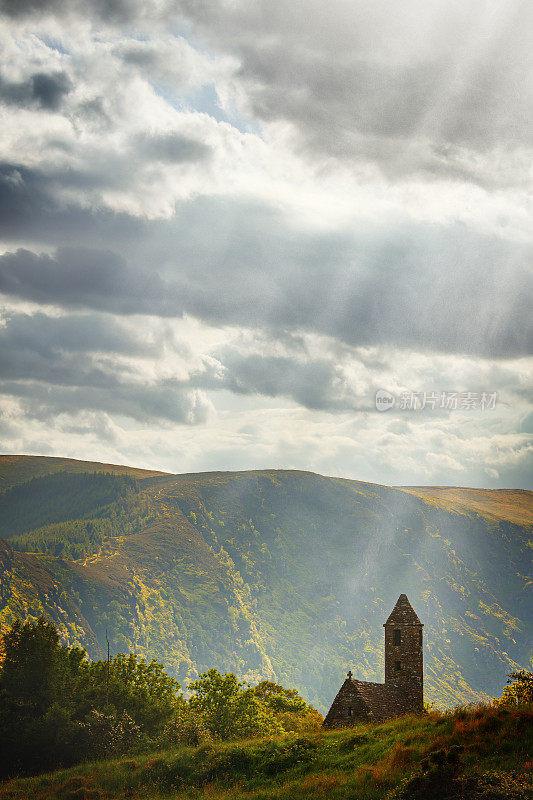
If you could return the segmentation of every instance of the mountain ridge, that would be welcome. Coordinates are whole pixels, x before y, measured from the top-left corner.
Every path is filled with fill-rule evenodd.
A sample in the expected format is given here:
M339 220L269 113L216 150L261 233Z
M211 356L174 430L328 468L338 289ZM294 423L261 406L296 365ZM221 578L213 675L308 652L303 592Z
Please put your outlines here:
M533 493L528 492L524 509L515 508L513 490L461 490L457 487L396 487L324 476L301 470L218 471L174 474L95 462L11 456L0 458L0 504L8 502L10 487L23 485L30 492L56 492L61 503L75 485L94 487L86 473L93 467L105 476L114 502L75 519L54 522L9 538L0 553L0 623L4 627L17 616L47 615L57 623L66 642L82 644L93 657L102 657L107 627L114 652L131 651L160 659L183 683L211 665L254 681L264 676L295 686L313 703L325 710L349 667L360 679L382 681L382 626L399 593L406 592L426 627L426 697L447 705L484 698L499 689L507 671L528 664L531 654L531 526L524 522L533 507ZM88 496L88 488L80 492L80 505ZM132 487L119 476L131 476Z

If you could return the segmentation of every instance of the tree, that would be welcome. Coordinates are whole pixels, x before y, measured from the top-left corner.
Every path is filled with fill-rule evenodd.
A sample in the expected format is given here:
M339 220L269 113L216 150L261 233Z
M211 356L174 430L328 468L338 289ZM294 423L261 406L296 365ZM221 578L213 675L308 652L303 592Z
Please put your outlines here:
M162 747L167 747L172 746L178 743L195 746L211 741L213 737L210 730L207 727L203 715L191 707L190 703L181 698L172 717L167 723L158 740L158 744Z
M82 741L84 734L83 725L73 720L72 715L81 681L85 652L78 648L68 648L62 645L57 630L53 624L40 617L36 623L16 621L2 639L5 655L0 675L0 738L3 758L0 767L0 775L34 772L54 767L62 763L72 763L87 753L87 742Z
M63 704L72 698L81 676L81 666L86 656L85 651L79 648L68 648L61 644L58 632L54 625L41 616L35 624L29 620L23 623L17 619L3 638L4 661L0 675L0 691L8 698L26 707L34 713L43 715L58 699Z
M287 689L280 685L270 681L261 681L253 690L256 698L272 712L285 731L298 732L320 727L323 721L322 715L311 706L305 702L296 689Z
M162 664L153 659L147 663L144 659L133 654L127 655L119 654L112 659L109 666L109 703L112 710L128 714L141 729L146 736L156 736L172 716L176 709L179 696L180 684L165 672ZM86 710L97 707L102 711L106 711L106 679L107 661L87 662L85 669L85 696L83 704Z
M497 701L497 705L512 706L523 706L533 703L533 673L526 670L509 673L508 677L507 684L504 688L502 698Z
M282 728L270 709L262 703L247 683L239 681L234 673L221 674L215 669L211 669L201 675L188 689L193 693L189 701L191 708L202 716L209 731L216 737L222 739L260 735L267 735L282 732Z
M24 773L32 773L69 765L84 759L125 752L140 743L149 744L157 738L175 711L178 701L179 684L165 673L162 665L154 660L148 663L136 656L117 655L110 664L109 704L106 695L106 661L90 662L82 649L64 646L54 625L42 617L36 623L16 621L3 638L4 659L0 672L0 739L2 754L0 777Z

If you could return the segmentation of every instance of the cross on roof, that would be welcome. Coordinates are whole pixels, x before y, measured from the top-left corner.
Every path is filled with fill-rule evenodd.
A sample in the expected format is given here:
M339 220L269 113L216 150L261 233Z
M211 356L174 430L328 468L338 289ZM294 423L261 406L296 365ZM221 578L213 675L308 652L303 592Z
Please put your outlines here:
M352 672L350 669L347 674L348 679L351 680L352 678Z

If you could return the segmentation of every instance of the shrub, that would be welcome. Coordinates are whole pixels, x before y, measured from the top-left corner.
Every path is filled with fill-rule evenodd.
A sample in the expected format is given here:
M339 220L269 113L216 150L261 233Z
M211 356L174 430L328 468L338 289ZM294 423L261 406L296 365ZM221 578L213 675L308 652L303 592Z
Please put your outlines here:
M262 681L252 689L255 697L272 712L284 731L304 734L307 731L320 729L324 717L310 705L306 703L296 689L287 689L270 681Z
M142 658L132 654L128 655L118 654L109 663L109 703L112 710L127 713L142 730L147 737L157 737L174 714L180 699L178 695L180 684L165 672L163 665L155 660L147 662ZM84 662L84 672L83 697L80 692L80 703L87 711L94 707L107 712L107 661Z
M88 744L87 749L87 755L94 758L98 758L127 752L137 746L141 740L141 729L126 712L118 713L104 714L95 709L87 717L85 723Z
M316 756L317 742L307 737L301 737L287 744L276 742L270 742L261 750L260 768L266 775L273 775L287 770L295 766L300 763L306 763L312 760Z
M177 706L179 684L164 672L162 665L155 661L147 663L135 656L116 656L109 664L109 706L106 695L107 662L89 662L83 649L62 646L56 627L42 617L36 621L15 622L3 638L3 662L0 673L0 737L3 757L0 763L0 777L36 772L70 765L84 759L126 752L143 742L147 743L158 734Z
M435 750L421 762L419 770L415 774L401 782L388 796L388 800L433 800L439 797L454 797L454 791L457 777L461 768L460 756L463 749L461 746L452 746L451 748Z
M244 682L239 681L234 673L221 674L215 669L211 669L201 675L189 688L192 693L189 703L192 710L202 717L207 728L215 738L225 739L282 733L283 729L271 710L259 700L254 691Z
M207 726L203 715L199 713L187 703L183 702L178 707L166 725L158 740L158 744L163 747L168 747L178 744L196 746L212 741L212 735Z
M501 698L495 700L495 706L514 707L521 707L529 705L533 703L533 673L526 670L519 671L510 673Z

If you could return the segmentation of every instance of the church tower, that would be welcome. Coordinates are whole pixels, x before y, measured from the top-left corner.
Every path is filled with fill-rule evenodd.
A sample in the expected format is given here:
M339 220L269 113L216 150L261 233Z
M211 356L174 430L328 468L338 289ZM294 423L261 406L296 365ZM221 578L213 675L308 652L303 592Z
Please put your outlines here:
M423 626L405 594L401 594L392 612L384 625L385 631L385 685L396 689L409 697L413 705L413 711L423 711Z
M424 713L423 698L423 626L410 604L406 594L401 594L385 625L385 684L378 684L356 679L350 669L346 679L339 690L323 723L323 727L328 729L352 726L361 721L378 722L408 714Z

